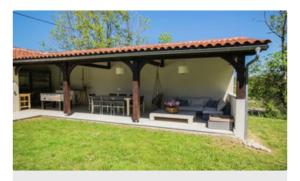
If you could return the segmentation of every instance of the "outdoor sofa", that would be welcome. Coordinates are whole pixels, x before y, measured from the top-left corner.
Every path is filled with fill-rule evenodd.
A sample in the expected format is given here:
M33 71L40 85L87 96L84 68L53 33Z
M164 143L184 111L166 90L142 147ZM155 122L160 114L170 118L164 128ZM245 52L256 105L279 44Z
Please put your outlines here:
M202 117L205 119L208 119L208 116L211 115L219 115L230 114L230 107L229 103L224 102L222 99L218 99L210 97L177 97L176 100L179 101L180 105L179 106L179 110L184 111L193 111L202 113Z

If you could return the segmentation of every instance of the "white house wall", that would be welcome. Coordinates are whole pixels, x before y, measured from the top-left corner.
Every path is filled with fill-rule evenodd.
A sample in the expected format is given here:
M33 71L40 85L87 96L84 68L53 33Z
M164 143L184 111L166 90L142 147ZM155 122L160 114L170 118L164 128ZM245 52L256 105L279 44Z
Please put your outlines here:
M15 68L13 68L13 112L19 111L20 110L19 101L19 80L18 75L15 74Z

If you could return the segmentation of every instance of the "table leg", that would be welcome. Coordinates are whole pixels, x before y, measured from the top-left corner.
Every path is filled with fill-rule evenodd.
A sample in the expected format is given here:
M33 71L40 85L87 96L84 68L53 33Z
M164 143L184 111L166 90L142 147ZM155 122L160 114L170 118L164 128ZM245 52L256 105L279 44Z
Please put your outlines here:
M92 99L91 106L91 113L94 113L94 106L93 101Z
M130 99L126 99L126 104L127 112L127 116L130 116Z

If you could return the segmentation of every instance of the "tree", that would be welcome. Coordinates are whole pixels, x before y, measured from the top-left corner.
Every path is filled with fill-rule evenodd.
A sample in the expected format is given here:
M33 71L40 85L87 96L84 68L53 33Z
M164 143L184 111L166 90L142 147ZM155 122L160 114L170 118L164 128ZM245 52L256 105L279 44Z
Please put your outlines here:
M159 38L159 43L168 43L173 41L173 39L170 33L166 32L164 32L160 34L158 40Z
M145 42L145 38L143 37L143 33L148 27L148 19L141 16L136 16L135 14L124 11L66 11L60 13L54 17L55 25L51 32L50 36L53 41L57 44L58 49L62 50L66 50L98 48L122 46L133 45L140 44ZM44 41L42 44L47 45Z
M287 11L281 11L275 14L267 15L265 12L265 23L269 30L278 37L281 41L280 50L269 55L267 57L263 62L260 62L251 68L251 75L249 83L249 96L258 99L262 99L267 109L267 113L273 116L286 116L287 112L287 46L286 42L287 32Z
M281 51L282 56L284 56L287 46L286 46L287 28L287 11L279 11L279 13L277 14L272 14L269 16L268 17L266 12L264 13L265 23L271 32L272 33L276 35L281 41ZM282 59L284 59L283 57Z

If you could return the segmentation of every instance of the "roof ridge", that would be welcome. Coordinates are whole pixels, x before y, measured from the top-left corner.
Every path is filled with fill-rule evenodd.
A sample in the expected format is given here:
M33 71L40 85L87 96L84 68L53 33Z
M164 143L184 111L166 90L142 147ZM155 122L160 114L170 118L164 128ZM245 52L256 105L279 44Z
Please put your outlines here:
M91 50L108 49L124 48L129 47L139 47L146 46L163 45L168 45L185 43L185 44L189 43L200 42L208 42L219 41L230 40L247 39L255 40L257 39L253 38L242 36L233 36L235 37L221 38L206 39L198 40L178 41L174 42L162 43L144 44L138 45L133 45L114 47L105 47L99 48L81 49L68 50L56 51L45 51L30 49L28 48L14 47L14 49L21 49L27 51L37 52L42 53L56 53L67 52L80 51Z

